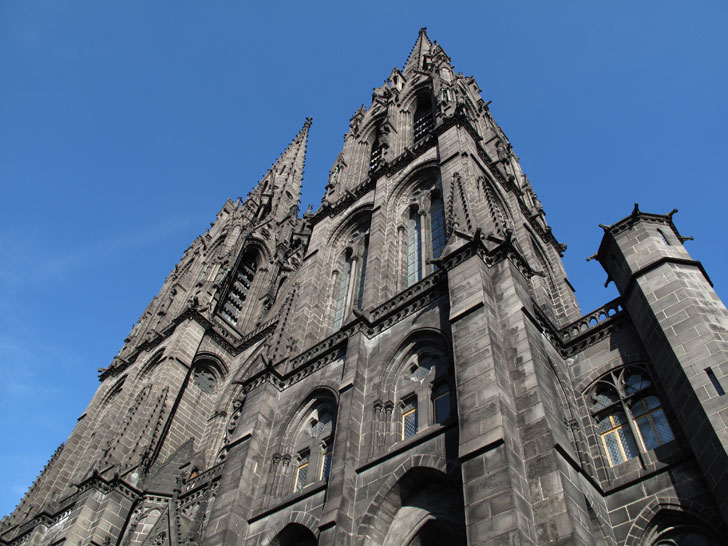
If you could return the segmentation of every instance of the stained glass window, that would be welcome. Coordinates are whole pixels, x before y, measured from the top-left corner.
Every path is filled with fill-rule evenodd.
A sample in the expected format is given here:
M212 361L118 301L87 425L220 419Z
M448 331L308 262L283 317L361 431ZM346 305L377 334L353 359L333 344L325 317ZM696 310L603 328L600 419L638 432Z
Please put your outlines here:
M337 292L337 297L335 307L334 326L334 330L337 330L341 328L346 310L347 293L351 271L351 259L347 258L343 266L339 281L339 286Z
M368 237L366 237L364 241L364 247L362 255L359 261L359 281L357 284L357 294L355 300L357 309L363 309L363 299L368 253Z
M443 203L441 199L438 197L433 200L431 206L431 223L432 257L437 259L440 255L445 245L445 221Z
M309 463L309 455L307 452L299 455L299 461L298 466L296 472L296 477L294 491L297 492L301 491L306 486Z
M411 211L408 223L407 265L407 285L410 286L416 283L422 279L422 268L421 261L422 243L421 224L420 215L415 211Z
M445 384L440 386L435 390L433 399L435 422L438 423L444 423L450 416L450 404L451 406L449 386Z
M417 399L413 397L404 402L404 406L402 412L402 438L403 440L414 436L417 432L418 421L417 416Z
M604 451L610 466L615 466L639 455L639 451L647 451L674 440L674 435L666 417L659 398L655 395L652 382L643 370L632 368L623 368L610 373L601 379L591 392L591 409Z
M326 446L323 453L322 462L321 466L320 479L324 480L328 480L331 468L332 456L332 450L330 446Z

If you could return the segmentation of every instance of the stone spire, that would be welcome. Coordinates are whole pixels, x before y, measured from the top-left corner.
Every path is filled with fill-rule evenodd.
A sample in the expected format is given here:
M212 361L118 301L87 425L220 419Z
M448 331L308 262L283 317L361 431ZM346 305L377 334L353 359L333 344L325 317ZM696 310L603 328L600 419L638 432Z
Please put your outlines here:
M245 205L255 205L255 215L258 222L271 219L279 223L292 214L296 217L298 212L308 133L312 122L312 118L307 118L302 128L287 148L279 157L270 169L248 196Z
M426 33L426 27L422 27L419 31L418 37L406 62L403 71L416 70L423 70L423 59L425 55L429 53L433 45Z

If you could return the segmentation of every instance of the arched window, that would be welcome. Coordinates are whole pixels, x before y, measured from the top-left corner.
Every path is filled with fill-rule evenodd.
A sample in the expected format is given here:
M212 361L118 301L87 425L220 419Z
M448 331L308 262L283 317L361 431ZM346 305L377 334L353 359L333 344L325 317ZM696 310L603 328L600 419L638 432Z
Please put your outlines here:
M416 100L416 108L413 119L414 141L416 143L428 134L434 125L434 120L432 110L432 102L429 89L419 95Z
M334 331L340 329L346 318L354 308L362 310L368 251L369 238L367 233L355 232L344 254L335 294L334 320L333 327Z
M413 207L410 211L410 215L408 220L407 239L407 285L411 286L422 279L422 237L421 220L419 211Z
M452 404L449 385L446 383L442 383L434 388L433 389L433 409L434 421L441 424L447 421L451 414L451 408Z
M607 457L610 466L615 466L627 460L638 456L638 452L650 450L673 440L674 436L651 381L643 369L632 367L626 367L611 372L596 383L589 393L591 413L600 437L601 446Z
M195 362L191 374L192 384L206 394L210 394L215 391L220 380L224 375L217 364L211 360L203 359Z
M411 286L420 280L434 268L426 263L430 259L439 258L445 246L446 241L444 208L441 195L438 188L433 188L427 192L422 193L417 192L413 198L409 208L409 213L407 221L407 286Z
M324 400L318 400L305 416L298 430L295 441L295 476L293 486L293 492L300 492L307 486L322 480L328 480L331 468L336 414L336 409L332 401Z
M397 382L397 389L400 401L400 416L399 439L404 440L416 435L419 430L432 425L446 423L453 413L453 403L449 381L447 358L441 354L425 350L414 354L408 358Z
M431 241L432 255L433 258L438 258L443 250L446 241L445 236L445 225L444 208L442 200L439 195L434 195L432 199L430 210Z
M401 428L401 439L403 440L411 437L416 434L418 429L417 400L416 395L412 395L402 401Z
M347 297L350 283L352 263L351 257L347 256L343 265L338 282L338 288L336 298L334 321L334 330L337 330L341 327L346 310Z
M376 130L374 140L371 149L369 169L370 172L375 171L382 166L385 144L385 140L382 136L382 129L380 125Z
M252 249L248 249L243 256L233 277L230 281L230 285L223 303L220 308L220 315L230 324L234 327L237 327L244 304L247 298L257 270L258 264L258 256L256 251Z

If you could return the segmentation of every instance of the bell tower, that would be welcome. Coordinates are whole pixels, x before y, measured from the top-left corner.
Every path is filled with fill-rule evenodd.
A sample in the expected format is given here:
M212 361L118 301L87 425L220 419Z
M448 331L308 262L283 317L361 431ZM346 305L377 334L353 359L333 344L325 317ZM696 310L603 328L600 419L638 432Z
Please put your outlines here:
M403 67L393 67L384 83L354 112L318 209L301 214L298 207L310 119L245 200L226 201L210 228L190 245L100 378L101 386L67 442L59 448L14 513L2 521L0 544L129 546L244 545L400 546L522 544L719 545L728 532L725 337L728 315L701 265L689 256L671 216L639 211L605 229L597 257L619 290L619 297L585 314L580 310L560 259L567 247L557 239L510 140L493 117L475 78L456 71L448 54L422 28Z

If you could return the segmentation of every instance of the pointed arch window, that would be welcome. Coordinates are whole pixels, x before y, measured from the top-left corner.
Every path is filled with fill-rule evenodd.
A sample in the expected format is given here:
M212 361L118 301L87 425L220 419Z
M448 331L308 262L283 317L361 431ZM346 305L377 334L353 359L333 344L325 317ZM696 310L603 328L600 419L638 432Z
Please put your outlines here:
M345 252L345 256L338 281L336 295L333 327L334 331L340 329L346 318L354 308L361 310L364 303L363 299L366 274L366 264L368 257L368 248L369 238L367 233L354 237L353 243Z
M296 470L296 476L295 481L294 492L302 491L305 486L307 482L308 473L309 467L309 460L310 458L308 450L299 454L298 459L298 464Z
M414 142L416 143L429 134L434 125L434 120L432 110L432 102L429 91L420 94L417 98L416 103L417 104L413 120L414 138Z
M237 327L244 304L248 297L257 269L258 258L256 250L250 249L245 252L242 258L239 265L234 274L232 279L224 301L220 309L220 315L232 326Z
M441 197L438 195L433 197L431 205L430 216L431 234L432 254L433 258L438 258L443 250L446 241L445 236L445 226L444 207Z
M444 207L441 194L438 188L433 188L424 195L417 192L413 198L413 202L410 206L407 224L407 286L414 285L435 268L428 264L428 260L439 258L446 244L446 237Z
M401 420L401 439L404 440L414 436L417 432L418 429L417 396L411 396L403 401Z
M442 383L433 389L433 404L434 422L441 424L445 422L449 419L451 412L451 402L449 385L446 383Z
M610 466L615 466L638 456L640 452L645 452L674 440L674 435L665 415L661 402L654 390L653 383L642 368L629 367L617 370L600 379L590 392L591 411L600 439L600 443Z
M419 212L413 208L410 212L408 223L407 238L407 285L411 286L422 279L422 245L421 220Z
M333 440L336 412L334 407L328 402L319 402L308 415L297 435L297 461L295 477L293 487L293 492L299 492L309 485L318 481L328 479L331 471L333 450Z
M337 330L341 327L346 310L346 302L350 281L352 262L350 257L347 257L344 263L340 276L335 307L334 326L334 330Z
M400 441L409 439L430 426L447 424L455 413L450 374L451 373L447 357L438 350L418 350L406 359L396 381L395 390L400 393L397 405L399 422L397 436Z
M364 244L359 267L358 275L359 279L357 285L357 291L355 304L357 309L360 310L363 308L364 282L365 283L368 254L368 237L365 237Z
M383 164L383 158L385 145L381 134L382 130L380 125L376 130L374 141L372 145L370 157L369 171L372 172L380 168Z

